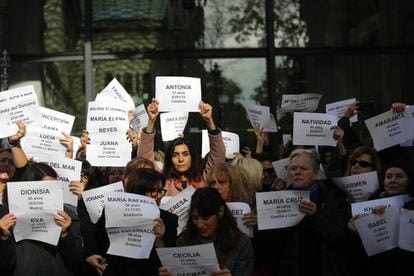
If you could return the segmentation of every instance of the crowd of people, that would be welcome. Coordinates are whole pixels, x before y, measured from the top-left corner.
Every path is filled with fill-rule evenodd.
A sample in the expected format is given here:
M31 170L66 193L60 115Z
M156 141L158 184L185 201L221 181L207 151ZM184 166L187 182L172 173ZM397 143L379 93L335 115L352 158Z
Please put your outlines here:
M70 191L79 197L76 209L66 206L55 215L55 222L62 228L57 246L31 240L15 242L13 232L17 217L8 211L7 183L13 181L35 181L56 180L58 176L55 170L46 164L28 160L20 144L20 139L25 136L26 130L23 122L17 121L18 131L7 139L8 148L0 151L0 269L2 275L171 275L168 267L163 267L156 252L156 248L175 247L213 243L220 269L210 275L293 275L391 275L409 271L414 252L396 248L371 256L367 255L355 225L358 215L351 216L351 204L356 201L350 194L340 188L332 181L332 177L349 176L373 172L377 173L380 185L369 199L375 199L407 194L414 197L414 166L410 152L413 147L404 149L393 147L397 154L385 154L360 142L349 120L358 110L358 101L349 106L332 131L338 146L329 148L292 145L292 141L282 146L278 154L271 153L268 134L256 128L256 146L253 152L236 153L232 161L225 158L225 148L221 131L214 122L211 105L200 101L199 110L208 130L210 151L203 160L187 137L180 137L170 142L165 150L155 148L155 126L159 113L157 99L153 99L146 108L149 118L147 126L139 133L128 131L128 138L135 145L134 156L125 167L94 167L87 162L88 131L83 131L80 149L73 149L70 136L64 136L61 143L66 146L68 158L76 150L75 159L82 161L81 179L70 182ZM153 198L159 207L163 196L173 197L192 185L196 190L192 196L188 219L181 234L177 234L178 216L160 209L160 216L155 219L153 231L155 240L148 259L136 259L108 254L109 240L105 225L105 211L96 223L92 222L82 197L84 191L108 185L122 180L125 192ZM305 190L310 192L309 200L302 200L299 204L299 210L306 216L297 225L278 229L258 230L256 193L290 190ZM229 201L247 203L252 211L243 215L243 223L254 231L251 238L240 230L228 206ZM290 181L279 178L271 162L285 158L289 160L288 172ZM394 103L391 108L395 112L403 112L406 106L401 103ZM405 203L404 208L414 210L414 199ZM373 212L378 215L384 213L384 206L377 206ZM327 179L320 180L321 164Z

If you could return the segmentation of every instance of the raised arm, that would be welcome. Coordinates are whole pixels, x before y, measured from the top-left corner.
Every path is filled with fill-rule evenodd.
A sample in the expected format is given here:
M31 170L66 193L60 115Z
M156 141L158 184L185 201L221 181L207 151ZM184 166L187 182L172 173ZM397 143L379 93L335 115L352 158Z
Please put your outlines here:
M18 131L13 135L8 138L8 141L11 146L11 150L13 158L13 161L16 168L21 168L25 166L28 162L28 160L20 144L20 139L25 136L26 132L26 130L25 125L23 121L19 120L20 121L16 121L16 123L18 127Z

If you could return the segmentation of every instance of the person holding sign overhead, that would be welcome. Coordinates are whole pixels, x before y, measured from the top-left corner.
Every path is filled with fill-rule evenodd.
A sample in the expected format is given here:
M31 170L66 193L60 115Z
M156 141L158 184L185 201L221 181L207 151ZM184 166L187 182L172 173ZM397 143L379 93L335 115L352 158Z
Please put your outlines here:
M208 104L201 101L199 104L200 113L207 125L209 134L210 148L210 152L205 163L204 167L202 167L201 157L195 151L190 142L184 137L177 138L170 143L165 153L163 173L167 179L166 186L167 191L166 195L172 197L190 185L196 188L205 186L205 181L207 173L214 164L225 162L225 148L221 133L215 124L212 115L212 107ZM138 151L138 157L143 157L155 162L154 155L154 131L155 123L159 113L158 108L159 102L155 97L146 109L149 117L147 127L142 132L140 144Z
M204 187L196 190L191 198L190 213L185 229L181 234L177 240L177 246L188 246L209 243L213 242L216 253L221 270L213 272L210 275L237 276L250 276L253 269L254 254L252 245L249 237L241 232L238 228L235 220L231 212L220 194L215 188ZM165 266L159 269L159 275L165 276L172 275Z

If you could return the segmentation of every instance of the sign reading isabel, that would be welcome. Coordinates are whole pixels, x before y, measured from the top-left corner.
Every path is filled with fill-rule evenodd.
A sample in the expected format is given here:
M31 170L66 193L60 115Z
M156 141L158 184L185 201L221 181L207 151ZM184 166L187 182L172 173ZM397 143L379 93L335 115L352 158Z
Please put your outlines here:
M83 200L92 223L96 223L101 216L104 206L104 192L122 192L124 191L122 182L120 181L115 183L114 183L97 188L88 190L82 192L82 198Z
M160 211L154 199L141 195L123 192L107 192L104 194L105 216L106 228L120 227L120 226L124 227L153 224L153 220L160 215Z
M375 149L380 150L405 142L414 137L411 137L411 128L414 123L413 116L406 111L398 113L392 111L388 111L366 120L365 121L366 125L373 139Z
M38 161L47 164L53 168L54 168L58 175L58 180L62 181L63 187L63 199L65 204L69 204L77 207L78 197L69 190L69 185L71 180L80 180L81 170L82 166L82 162L80 161L58 156L44 155L37 155Z
M303 200L309 200L309 191L287 190L289 191L262 192L256 193L258 225L259 230L282 228L293 226L298 224L305 216L305 214L299 210L299 203Z
M1 92L0 95L0 122L1 126L0 131L0 138L8 137L16 133L19 127L14 123L19 120L24 122L26 126L26 130L36 129L41 127L41 123L39 107L36 94L33 86L25 86Z
M384 213L380 215L374 214L368 214L364 215L355 220L355 225L368 256L371 256L394 248L398 246L398 237L399 217L399 213L398 209L394 208L386 209Z
M41 119L42 129L55 132L59 134L63 132L69 134L71 133L75 118L73 115L68 114L64 113L51 109L43 107L40 107Z
M200 78L182 77L158 76L160 77L156 77L156 82L155 95L159 102L159 112L168 112L172 111L179 112L199 112L198 105L201 100L201 83Z
M181 233L185 226L187 222L189 215L190 205L191 201L191 197L195 191L195 187L189 186L181 192L176 195L168 200L167 202L161 203L160 208L161 209L177 215L178 219L177 236Z
M355 202L359 202L368 200L370 196L379 188L378 176L376 171L366 173L349 176L343 177L336 177L332 179L337 186L341 189L345 191L350 195L351 195Z
M357 100L355 98L351 98L351 99L344 100L326 104L326 113L329 114L333 115L337 117L337 119L340 119L342 117L343 117L345 110L352 104ZM353 122L357 122L358 120L357 114L356 114L350 118L350 122L353 123Z
M164 248L155 248L159 257L163 267L167 267L169 271L175 276L186 275L211 275L211 273L220 269L213 243L189 246Z
M161 133L163 142L164 141L169 141L173 140L178 137L179 137L180 134L183 134L185 128L188 120L188 112L168 112L166 113L161 113L160 115Z
M314 112L317 108L322 95L320 94L305 93L303 94L286 94L282 95L282 101L280 111L285 112L292 112L299 111L310 112Z
M21 182L8 182L8 192L9 208L10 212L15 214L17 219L14 229L14 235L16 242L25 239L30 239L40 241L54 245L57 245L62 228L55 223L54 218L58 211L63 210L63 202L62 185L60 181L23 181Z
M333 136L333 131L330 129L337 124L337 120L336 116L320 113L305 113L295 112L294 115L293 138L293 145L308 145L331 146L335 146L336 142Z

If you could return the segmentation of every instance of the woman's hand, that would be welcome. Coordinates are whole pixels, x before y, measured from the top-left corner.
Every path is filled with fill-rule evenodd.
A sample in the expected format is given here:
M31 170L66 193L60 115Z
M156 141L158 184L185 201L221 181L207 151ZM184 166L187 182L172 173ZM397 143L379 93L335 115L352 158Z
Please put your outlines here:
M166 267L161 267L157 270L159 270L159 275L162 276L172 276L173 274L171 272L170 273Z
M355 224L355 220L359 218L360 215L358 214L353 216L352 216L348 222L347 225L348 229L349 229L355 233L357 232L357 230Z
M162 239L165 233L166 227L165 229L165 225L162 219L160 218L154 218L155 224L153 229L157 239Z
M216 129L216 127L213 118L212 111L213 109L211 105L203 102L204 101L200 101L198 107L200 111L200 114L207 125L208 130L212 130Z
M242 220L244 225L251 227L253 227L257 226L257 218L255 214L253 213L245 213L243 216Z
M355 102L348 106L345 111L343 115L343 117L350 118L356 114L358 113L357 107L358 109L358 103L360 102L356 101Z
M317 209L317 205L314 202L310 201L302 200L299 204L299 210L303 212L308 215L312 215L316 213Z
M69 227L71 226L71 219L69 215L65 212L63 211L59 211L57 215L54 217L55 221L58 225L62 227L61 234L61 238L63 238L67 236Z
M375 206L372 210L372 213L375 214L380 215L384 213L386 208L384 205L377 205L379 206Z
M16 217L14 214L10 213L8 214L3 216L0 220L0 238L4 240L8 239L10 235L10 230L12 226L16 223Z
M404 112L406 107L406 104L405 103L395 102L397 103L393 103L391 107L391 110L395 112Z
M85 188L85 183L84 183L81 181L75 180L71 180L69 186L69 191L70 191L78 197L79 200L81 197L81 195Z
M73 152L73 139L71 135L66 133L62 132L63 138L60 138L59 140L60 144L64 146L66 149L66 157L68 158L72 158Z
M232 275L230 271L231 270L226 269L222 269L218 271L216 271L211 273L211 276L230 276Z
M102 256L98 255L92 255L88 257L87 257L85 261L90 265L96 269L99 275L102 275L106 268L107 264L106 265L105 260Z
M158 115L159 115L159 101L155 98L153 98L151 103L147 106L147 110L148 116L150 121L154 121L156 120Z
M16 123L18 127L18 131L13 135L9 137L8 138L9 142L13 144L14 144L20 141L21 138L25 136L26 132L26 130L24 122L20 120L19 120L14 123Z

